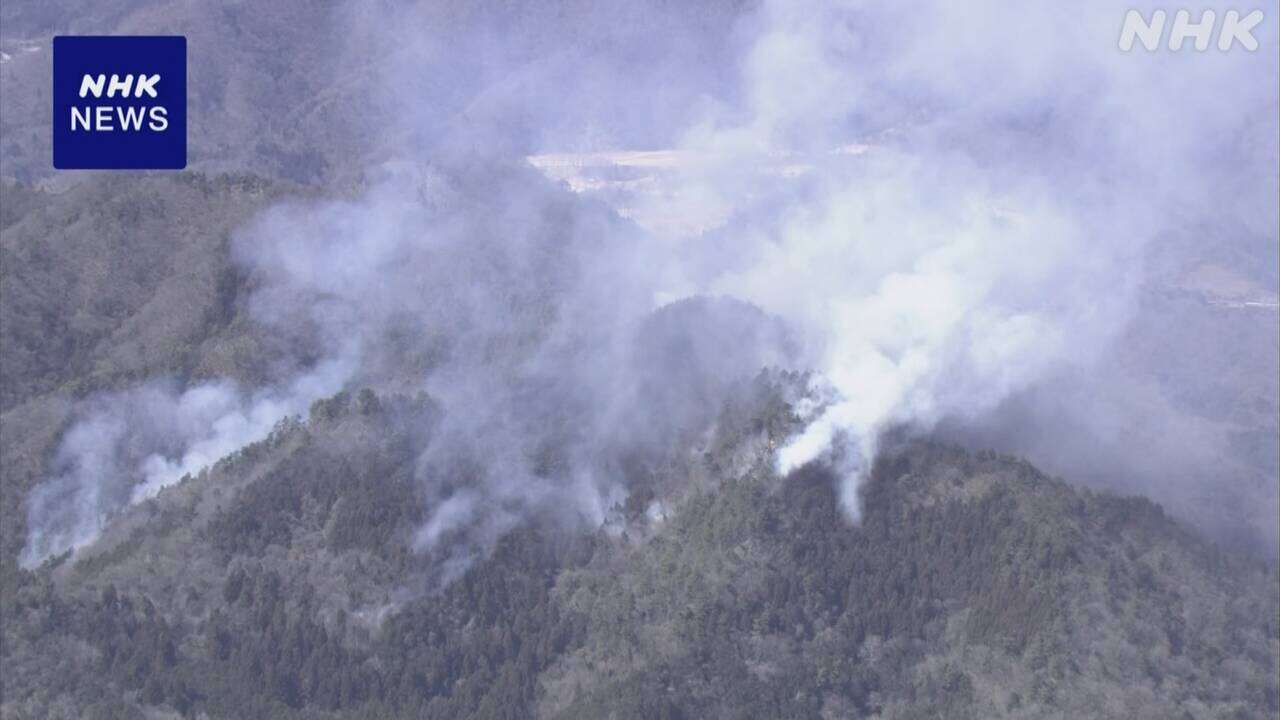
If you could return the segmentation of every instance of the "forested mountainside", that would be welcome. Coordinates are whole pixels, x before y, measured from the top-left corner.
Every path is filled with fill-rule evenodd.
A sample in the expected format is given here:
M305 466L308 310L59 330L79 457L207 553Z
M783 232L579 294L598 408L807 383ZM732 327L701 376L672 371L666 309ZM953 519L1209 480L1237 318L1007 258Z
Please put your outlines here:
M862 718L1274 719L1280 716L1280 252L1277 18L1247 9L1212 47L1180 49L1150 15L1160 51L1120 50L1141 12L1105 3L958 3L936 0L801 4L790 0L444 0L212 2L157 0L0 0L0 720L224 720ZM186 71L183 121L153 132L169 147L185 132L182 171L64 171L51 165L65 82L53 72L57 36L182 36ZM163 67L115 67L95 117L178 83ZM99 123L92 141L114 149L124 135ZM120 72L135 98L112 94Z
M229 232L265 204L313 191L248 176L181 175L89 180L61 194L7 185L3 231L3 529L2 581L4 718L768 717L1274 717L1279 708L1280 592L1275 565L1247 554L1225 553L1145 499L1093 492L1047 476L1023 460L905 436L890 441L862 491L862 518L852 523L841 511L831 470L817 463L781 478L773 468L772 451L800 428L796 405L805 377L767 369L714 395L712 431L668 434L669 446L634 459L628 493L597 527L532 514L487 549L459 531L424 550L419 537L434 502L420 488L419 454L440 425L443 411L430 394L386 386L350 388L278 423L270 436L116 514L95 543L28 569L21 567L28 493L47 476L55 448L72 422L75 401L149 378L266 378L276 339L251 320L244 299L251 283L228 257ZM659 347L687 348L678 325L658 325ZM690 302L666 308L659 316L714 312L714 306Z
M4 286L2 306L5 361L0 378L0 409L8 411L28 399L60 390L84 391L105 389L125 381L163 373L181 372L196 377L232 372L244 366L219 360L216 343L229 320L238 282L229 263L228 242L231 231L249 216L281 196L280 186L249 176L206 177L200 174L103 177L56 194L19 184L5 184L3 227Z
M279 195L278 185L248 176L207 177L194 174L174 176L100 177L58 194L11 182L5 183L0 246L0 395L1 512L0 539L7 568L26 542L26 493L44 477L58 439L70 423L74 401L153 377L174 377L184 380L253 375L268 358L260 335L235 307L236 294L243 283L229 260L228 244L232 227Z
M766 452L792 422L781 389L796 378L764 373L724 409L717 433L654 472L599 528L572 531L535 523L517 530L442 585L434 558L407 550L424 510L411 481L414 441L403 428L431 428L431 398L384 397L367 390L317 403L306 422L284 423L269 437L132 509L90 550L32 571L9 569L5 585L6 718L138 717L159 710L190 717L797 717L1271 717L1277 712L1277 591L1275 569L1223 554L1145 501L1074 489L1017 459L910 441L885 454L866 487L863 520L854 526L839 511L829 473L814 465L784 479L770 472Z

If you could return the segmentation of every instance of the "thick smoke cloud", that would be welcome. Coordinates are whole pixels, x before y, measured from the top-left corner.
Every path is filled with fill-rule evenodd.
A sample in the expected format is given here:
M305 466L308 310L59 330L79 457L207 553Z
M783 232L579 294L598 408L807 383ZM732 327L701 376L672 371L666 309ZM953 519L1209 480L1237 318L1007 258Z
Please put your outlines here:
M856 518L858 485L884 429L906 426L925 431L945 420L978 421L1050 377L1094 372L1136 314L1151 248L1172 232L1229 215L1247 236L1275 239L1276 87L1274 16L1256 30L1260 51L1123 53L1116 46L1124 9L1108 3L768 3L739 12L634 15L588 12L565 27L531 18L523 42L500 43L516 26L480 12L454 21L450 36L418 31L434 17L429 9L350 13L354 51L370 48L388 92L375 94L369 123L395 142L352 200L284 204L247 224L235 243L235 259L254 280L253 315L289 348L284 384L251 392L218 386L180 392L147 388L93 402L64 440L52 480L33 496L29 562L92 539L111 510L255 438L281 417L346 384L429 392L444 418L421 455L418 470L430 513L414 542L461 565L511 527L535 514L597 524L644 462L707 424L734 382L769 364L816 370L807 428L777 454L780 472L823 458L842 464L841 502ZM533 152L618 149L673 141L679 160L639 215L674 217L697 233L646 233L600 205L542 180L521 159ZM636 69L664 52L690 69L676 73L669 58L649 74ZM171 421L152 424L138 406L166 407Z
M304 414L310 403L345 387L368 385L395 392L426 392L442 411L417 462L429 516L413 540L417 549L438 553L447 565L459 570L510 528L535 515L594 527L683 440L706 429L735 385L766 367L787 365L791 346L784 328L754 308L729 299L700 298L674 303L654 314L657 287L653 250L639 230L599 204L586 202L550 184L529 166L478 156L438 166L392 163L370 173L368 191L355 201L302 201L279 205L248 223L233 241L233 258L253 287L247 310L285 352L280 373L299 378L248 397L225 384L202 386L183 392L157 386L98 399L66 436L61 452L68 470L41 488L32 504L28 563L94 540L111 513L263 436L283 417Z
M1110 4L938 3L767 4L758 15L758 39L743 62L747 117L712 118L689 134L685 150L710 160L687 180L694 208L729 217L710 253L686 266L707 272L689 284L748 299L800 328L831 399L777 459L783 473L833 449L846 467L842 496L852 515L857 513L856 488L883 428L904 424L927 430L944 417L981 418L1008 396L1051 374L1091 367L1131 319L1150 244L1180 228L1238 212L1275 243L1276 75L1274 21L1258 35L1268 52L1123 54L1115 47L1122 13ZM781 155L800 167L801 180L780 188L774 177L766 185L742 170ZM852 161L842 149L869 146Z
M350 372L349 363L336 359L324 362L281 387L248 392L229 382L209 382L181 391L172 383L154 382L125 392L95 396L80 409L79 418L65 434L53 463L53 476L34 490L29 499L29 539L21 560L29 566L94 541L114 515L127 505L147 499L187 475L193 475L248 444L265 438L281 419L303 413L312 401L337 393Z
M788 360L786 332L763 314L737 302L707 299L678 303L652 315L658 286L654 250L639 231L599 205L587 204L550 185L527 166L510 167L476 156L459 167L391 167L361 202L278 207L247 229L237 244L237 255L263 286L254 301L261 321L331 347L336 338L355 338L365 350L361 380L425 390L440 405L444 416L419 460L419 475L428 498L429 517L414 540L421 550L447 545L451 562L463 562L535 512L598 527L610 506L625 498L626 487L689 432L704 430L735 382Z

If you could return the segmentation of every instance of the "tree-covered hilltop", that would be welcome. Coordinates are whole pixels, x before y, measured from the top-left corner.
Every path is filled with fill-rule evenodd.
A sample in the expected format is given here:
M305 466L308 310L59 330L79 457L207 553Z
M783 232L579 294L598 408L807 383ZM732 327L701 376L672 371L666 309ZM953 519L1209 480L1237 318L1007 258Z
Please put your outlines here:
M391 342L386 376L315 403L304 418L284 418L268 436L111 519L98 542L34 570L20 569L30 490L46 480L80 403L164 376L186 385L227 378L255 386L267 381L283 340L253 321L247 308L253 282L229 257L230 238L245 218L283 199L316 192L250 176L185 174L87 179L62 193L6 182L0 214L0 643L4 718L206 717L211 718L562 717L1275 717L1279 581L1274 568L1222 552L1145 500L1093 493L1045 476L1023 461L923 442L891 447L863 488L863 519L854 525L840 511L831 474L817 465L780 479L770 467L773 450L800 428L791 406L805 378L771 371L746 382L656 360L713 355L769 328L769 321L710 300L676 303L645 319L641 363L664 369L636 377L661 418L716 428L709 436L680 425L648 429L621 466L628 492L599 527L531 513L492 547L459 535L424 549L417 536L438 505L425 490L421 458L447 409L417 388L431 348ZM571 200L555 201L538 230L554 245ZM429 477L432 486L466 487L466 477ZM468 181L492 187L482 169ZM721 335L699 346L705 327Z
M863 488L863 519L851 524L838 507L830 471L813 465L781 479L768 468L768 447L791 427L782 387L796 379L764 372L721 415L716 434L649 477L600 529L529 520L450 579L440 575L441 550L414 552L413 537L428 509L413 485L414 452L438 412L429 397L346 393L314 405L307 422L283 422L271 436L125 512L95 545L33 571L15 570L4 590L5 718L142 717L149 711L192 717L532 717L564 718L741 717L1273 717L1277 711L1278 591L1275 569L1223 554L1145 500L1077 490L1017 459L914 440L887 451Z

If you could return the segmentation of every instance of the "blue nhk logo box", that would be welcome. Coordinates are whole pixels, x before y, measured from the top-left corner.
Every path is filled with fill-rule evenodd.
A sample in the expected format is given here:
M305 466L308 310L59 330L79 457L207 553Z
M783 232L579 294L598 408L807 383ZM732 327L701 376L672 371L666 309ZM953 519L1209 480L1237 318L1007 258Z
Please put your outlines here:
M181 36L58 36L53 38L53 167L60 169L183 169L186 165L186 38Z

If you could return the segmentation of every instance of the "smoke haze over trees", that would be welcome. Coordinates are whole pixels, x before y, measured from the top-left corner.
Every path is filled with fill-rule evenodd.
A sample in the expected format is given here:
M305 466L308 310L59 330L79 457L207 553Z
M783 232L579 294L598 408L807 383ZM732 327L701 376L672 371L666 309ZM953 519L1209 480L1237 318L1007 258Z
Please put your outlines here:
M1046 715L1274 714L1280 485L1277 307L1277 36L1269 14L1256 53L1122 53L1115 44L1123 14L1111 5L891 3L527 4L404 3L234 6L112 1L77 12L61 4L8 3L0 13L3 216L3 544L6 659L20 669L4 709L18 717L167 711L215 716L729 717L759 706L770 716ZM54 174L47 166L47 36L64 33L186 33L190 50L191 169L175 175ZM1212 673L1224 655L1237 663L1217 687Z

